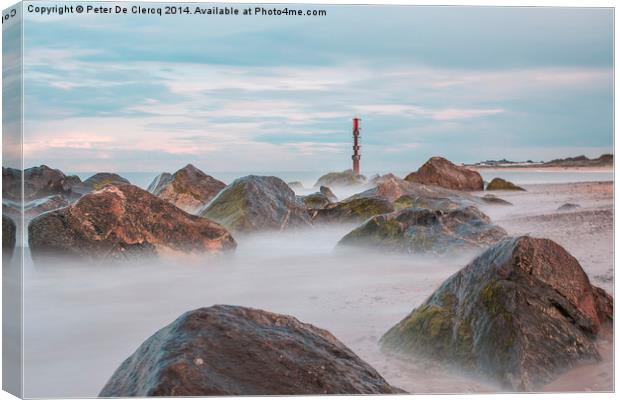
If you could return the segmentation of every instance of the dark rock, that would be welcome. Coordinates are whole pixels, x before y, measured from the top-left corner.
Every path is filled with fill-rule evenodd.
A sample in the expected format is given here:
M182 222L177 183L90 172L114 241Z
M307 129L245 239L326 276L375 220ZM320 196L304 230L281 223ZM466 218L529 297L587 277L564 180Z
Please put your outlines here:
M406 181L442 187L455 190L468 191L476 191L483 190L483 184L482 179L479 173L464 167L456 165L444 158L440 157L432 157L421 167L415 172L409 174L405 179Z
M90 177L84 181L80 183L73 186L73 191L81 195L89 193L93 191L102 189L109 185L116 185L131 184L128 180L115 173L110 173L104 172L102 173L98 173Z
M613 167L613 154L604 154L599 157L594 159L590 159L583 155L574 157L570 157L562 159L555 159L551 161L544 163L543 166L548 167L563 167L567 168L572 167Z
M509 202L494 195L490 194L485 195L480 198L486 203L500 205L511 205L513 204Z
M339 241L338 246L354 246L375 248L384 251L406 252L411 254L430 253L438 255L459 253L484 248L502 239L507 233L501 228L492 224L489 218L475 207L471 206L452 210L447 202L445 211L423 208L408 208L388 214L376 216L368 220L345 236Z
M165 173L158 176L149 186L148 191L161 198L168 201L187 212L193 213L204 206L217 195L220 191L226 187L226 184L206 174L189 163L188 165L173 174Z
M205 252L233 249L237 246L229 232L221 226L207 219L187 214L171 204L141 189L131 185L110 185L102 189L83 196L73 205L43 214L31 221L28 228L30 248L34 259L43 256L63 256L98 259L121 259L136 255L155 255L162 251Z
M362 175L357 175L350 169L342 172L332 172L324 175L319 178L313 187L325 186L332 187L352 186L361 185L366 183L366 177Z
M2 172L3 177L2 180L2 194L3 204L8 200L20 202L21 201L22 179L22 171L18 169L13 168L3 167Z
M233 231L246 233L263 230L278 230L308 226L311 221L305 206L296 196L292 189L283 181L276 177L250 175L236 180L224 189L205 207L198 214L217 221Z
M559 211L569 211L574 210L580 208L580 205L572 203L566 203L556 209Z
M389 385L373 368L357 356L329 332L301 322L292 317L244 307L218 305L188 312L147 339L116 371L100 393L99 397L204 396L253 395L382 394L399 393L403 391Z
M613 299L601 289L591 285L587 276L575 258L552 240L525 237L507 238L486 251L446 281L419 307L385 334L380 341L382 349L401 353L422 355L458 364L469 371L485 375L513 390L536 390L562 372L582 363L600 360L600 355L593 341L602 329L610 329L613 316Z
M311 214L314 222L329 223L355 223L363 221L373 216L393 212L394 208L391 202L381 197L362 197L358 198L352 198L333 204L331 204L324 208L312 211Z
M501 178L495 178L487 185L486 190L509 190L524 191L526 190L512 183Z
M320 186L319 191L319 192L327 197L330 202L337 202L338 200L337 196L336 196L330 188L326 186Z
M2 240L3 258L10 260L12 257L14 252L16 241L16 230L17 230L15 222L10 218L2 214Z

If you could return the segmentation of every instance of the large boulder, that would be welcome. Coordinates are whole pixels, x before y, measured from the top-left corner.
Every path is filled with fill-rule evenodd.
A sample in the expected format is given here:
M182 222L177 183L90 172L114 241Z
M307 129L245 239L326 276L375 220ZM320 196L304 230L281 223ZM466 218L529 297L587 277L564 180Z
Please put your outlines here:
M100 397L201 396L253 395L386 394L403 392L389 385L373 368L357 356L329 332L301 322L292 317L244 307L218 305L188 312L150 337L118 368L99 394Z
M374 216L339 240L338 246L346 246L367 247L389 252L402 252L412 254L432 253L437 255L454 254L481 249L493 244L502 239L507 234L503 229L491 223L490 218L473 206L458 208L449 208L449 202L445 210L429 208L407 208L389 214Z
M205 205L218 194L221 190L225 188L226 184L206 174L191 164L188 165L172 174L164 173L158 176L149 186L148 191L161 198L168 201L187 212L194 213Z
M73 205L43 214L31 221L28 228L30 248L34 259L48 255L98 259L120 259L135 255L153 255L168 251L191 252L207 252L233 249L237 246L229 232L218 224L205 218L190 215L171 204L133 185L111 185L83 196Z
M486 190L507 190L520 191L524 191L526 190L521 187L516 185L509 181L497 177L493 179L489 183L486 188Z
M376 196L368 197L350 198L337 203L332 204L320 209L312 210L311 214L314 222L321 223L359 223L373 216L393 212L394 208L393 204L388 200L381 197Z
M328 187L343 187L361 185L366 183L366 177L362 175L356 175L353 170L349 169L341 172L331 172L324 175L319 178L313 187L327 186Z
M84 195L93 191L102 189L109 185L117 185L130 184L130 181L115 173L103 172L101 173L97 173L84 181L73 186L72 189L75 192L80 195Z
M10 218L2 214L2 242L3 258L11 259L15 248L16 240L16 231L17 231L15 222Z
M386 333L379 341L383 349L407 355L416 354L460 365L469 371L490 377L512 390L535 390L551 380L558 374L584 362L596 361L601 358L594 341L600 332L611 328L613 312L613 299L603 290L592 285L577 260L558 244L548 239L524 237L507 238L486 251L442 284L425 302Z
M311 221L305 206L302 201L298 199L292 189L281 179L271 176L258 176L250 175L236 180L225 188L206 206L198 214L215 220L233 231L247 233L263 230L279 230L309 226Z
M441 157L432 157L421 167L415 172L411 173L405 177L406 181L442 187L455 190L466 191L478 191L483 190L483 180L479 173L462 166L458 166L446 159Z

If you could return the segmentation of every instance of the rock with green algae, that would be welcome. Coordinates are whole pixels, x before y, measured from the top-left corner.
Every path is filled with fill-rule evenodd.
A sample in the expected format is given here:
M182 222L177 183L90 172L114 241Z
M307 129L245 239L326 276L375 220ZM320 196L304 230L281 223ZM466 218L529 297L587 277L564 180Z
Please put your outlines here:
M481 200L484 202L490 204L508 206L513 204L503 199L491 194L487 194L483 196L482 195Z
M100 190L104 188L109 185L116 185L131 184L128 180L119 175L115 173L101 172L103 173L98 173L90 177L84 181L73 186L72 187L72 191L80 195L86 194L96 190Z
M366 221L360 226L343 237L337 245L372 248L387 252L402 252L412 254L427 254L444 255L475 251L493 244L502 239L507 234L503 229L491 223L490 218L473 206L458 208L449 208L450 203L446 203L446 209L420 208L407 208L388 214L375 216Z
M304 204L305 204L307 208L311 210L324 208L328 206L332 203L326 195L322 193L318 192L308 195L299 197Z
M324 175L319 178L313 187L325 186L332 187L353 186L365 184L367 180L364 175L356 175L353 170L349 169L341 172L331 172Z
M220 192L226 185L226 184L206 174L202 171L191 164L188 165L172 174L168 173L163 173L156 177L152 183L147 187L149 192L173 204L187 212L193 213L204 206Z
M489 183L486 188L486 190L505 190L522 191L526 191L523 188L501 178L494 178Z
M225 188L206 206L197 213L218 222L234 232L248 233L266 230L282 230L309 226L312 222L305 205L297 197L291 188L279 178L271 176L260 176L250 175L236 180Z
M379 341L383 350L408 355L424 356L459 365L471 372L491 378L511 390L526 391L536 390L562 372L583 363L601 360L594 341L601 332L610 330L613 316L613 299L603 290L592 285L577 260L558 244L550 240L523 236L504 240L490 248L442 284L425 302L387 332Z
M454 210L462 207L462 205L447 198L432 197L428 197L417 195L403 195L394 201L394 206L396 210L401 210L407 208L420 208L432 210L447 211Z
M394 211L394 207L391 202L381 197L363 197L359 198L350 198L337 203L331 204L324 208L313 210L311 214L314 222L319 223L358 223L374 216L392 212Z

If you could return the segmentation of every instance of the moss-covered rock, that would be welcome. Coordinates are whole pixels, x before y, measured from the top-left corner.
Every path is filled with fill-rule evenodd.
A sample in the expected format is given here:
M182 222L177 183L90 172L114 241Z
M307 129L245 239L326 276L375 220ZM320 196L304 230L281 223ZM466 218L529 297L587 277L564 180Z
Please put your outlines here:
M330 187L347 186L351 186L360 185L366 183L366 177L362 175L357 175L350 169L340 172L331 172L324 175L319 178L315 184L314 187L326 186Z
M452 209L448 208L444 211L440 209L418 208L408 208L388 214L376 216L368 220L342 238L338 246L354 246L374 248L383 251L394 251L414 254L425 253L431 253L439 255L460 253L464 251L471 251L486 247L495 243L507 234L502 228L492 224L489 218L475 207L469 207Z
M511 205L513 204L509 202L494 195L491 194L487 194L483 196L482 195L481 200L484 202L489 204L500 205Z
M486 188L486 190L505 190L522 191L526 191L523 188L501 178L494 178L489 183Z
M613 299L601 289L591 285L587 276L577 261L559 245L549 240L526 237L506 238L487 250L446 281L422 304L386 333L380 340L382 349L407 355L422 355L463 366L467 371L487 376L513 390L534 390L553 379L557 374L582 363L601 359L593 340L601 331L610 329L613 316Z
M447 198L442 198L428 197L417 195L404 195L395 200L394 204L395 210L401 210L407 208L419 208L431 210L448 211L460 208L462 205Z
M109 185L118 185L129 184L130 182L126 179L119 175L114 173L102 172L104 173L98 173L90 177L84 181L73 186L72 189L76 194L83 195L89 193L96 190L100 190L104 188Z
M360 198L352 198L333 204L321 209L316 210L312 213L314 222L329 223L351 223L360 222L374 216L389 213L394 211L394 207L390 201L380 197L364 197Z
M246 233L264 230L280 230L308 226L312 223L304 203L299 200L291 188L279 178L271 176L258 176L250 175L236 180L220 192L209 204L199 211L199 215L212 219L222 224L232 231Z
M319 192L304 196L300 196L301 201L305 204L308 209L320 209L324 208L328 206L332 203L327 196L322 193Z

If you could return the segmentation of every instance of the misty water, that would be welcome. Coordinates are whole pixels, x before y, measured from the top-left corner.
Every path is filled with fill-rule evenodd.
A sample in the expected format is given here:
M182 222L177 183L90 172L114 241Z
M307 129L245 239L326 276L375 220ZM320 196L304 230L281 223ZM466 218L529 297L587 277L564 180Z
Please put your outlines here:
M379 352L377 342L382 334L428 296L440 282L463 266L467 259L434 261L406 256L334 250L337 241L350 230L350 225L291 232L270 233L238 238L239 246L235 254L198 257L169 255L158 261L150 260L129 265L74 265L58 262L33 265L26 252L24 300L25 395L29 397L52 396L96 396L117 367L149 336L187 311L216 304L230 304L252 307L287 314L330 331L360 356L374 366L392 383L416 391L463 391L472 384L470 380L451 377L452 388L439 383L446 375L430 375L421 368L417 375L397 377L403 371ZM427 388L433 376L437 384L436 390Z
M496 391L501 388L430 360L405 361L381 353L377 343L381 335L427 298L444 280L464 266L475 254L464 254L458 258L430 258L336 249L337 242L354 226L337 225L328 227L314 227L299 231L264 233L250 236L236 236L238 247L233 254L193 256L168 253L158 260L150 259L131 264L114 265L58 262L33 263L26 247L24 271L24 361L25 397L95 397L119 365L148 337L187 311L216 304L228 304L252 307L295 316L300 320L328 330L374 367L392 384L414 393L451 393ZM572 171L557 175L532 172L522 173L515 183L522 184L541 178L554 182L598 180L612 180L612 173L585 173ZM519 192L509 197L517 209L532 211L532 202L520 204ZM315 177L292 177L286 180L302 180L307 188L298 194L308 193ZM543 204L537 196L534 203L550 211L556 208L555 199ZM495 219L510 211L483 208ZM353 190L335 190L341 199L351 194ZM141 182L147 186L154 174ZM124 175L133 182L136 176Z

